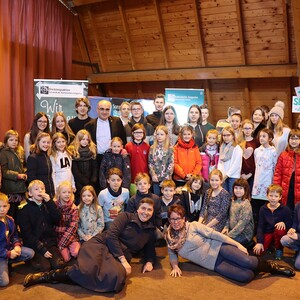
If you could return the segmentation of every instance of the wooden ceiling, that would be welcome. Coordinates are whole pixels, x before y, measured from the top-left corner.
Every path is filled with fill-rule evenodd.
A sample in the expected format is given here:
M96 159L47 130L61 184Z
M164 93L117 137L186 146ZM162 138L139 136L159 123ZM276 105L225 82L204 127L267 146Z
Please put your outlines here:
M108 0L74 0L65 2L77 15L74 22L73 77L78 79L88 78L91 84L97 86L100 94L123 97L150 97L168 87L202 87L206 89L207 102L213 106L217 100L222 101L224 106L228 105L233 101L244 101L238 104L244 107L247 115L255 105L260 104L264 97L270 106L279 98L286 102L288 109L293 87L298 84L297 48L300 49L300 0ZM215 117L225 112L222 105ZM265 84L267 92L261 92ZM271 92L273 85L277 95ZM221 90L232 91L229 95Z

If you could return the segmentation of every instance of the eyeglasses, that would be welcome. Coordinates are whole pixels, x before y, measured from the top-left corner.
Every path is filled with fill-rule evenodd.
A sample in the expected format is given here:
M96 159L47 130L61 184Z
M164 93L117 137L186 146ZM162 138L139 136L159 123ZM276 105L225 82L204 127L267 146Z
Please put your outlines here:
M132 108L131 111L140 111L142 109L140 108Z
M98 110L108 112L110 111L110 108L99 108L98 106Z
M184 218L169 218L169 221L174 223L182 220Z
M144 132L133 132L133 134L144 134Z
M47 124L49 122L47 121L38 120L37 123L42 124Z
M299 140L299 137L297 136L291 136L290 139L293 140Z

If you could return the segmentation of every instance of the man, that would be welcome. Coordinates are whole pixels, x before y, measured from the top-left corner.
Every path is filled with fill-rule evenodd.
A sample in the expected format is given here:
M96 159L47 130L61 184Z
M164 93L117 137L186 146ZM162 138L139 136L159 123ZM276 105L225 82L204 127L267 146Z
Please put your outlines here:
M84 128L85 124L89 122L91 119L88 115L88 113L91 107L90 104L89 99L85 97L81 98L78 98L75 103L76 112L78 116L70 120L69 121L68 123L72 130L75 135L76 135L78 131Z
M132 128L134 124L139 123L143 125L144 125L146 132L146 142L149 143L153 143L153 139L154 129L152 125L148 123L146 117L145 119L143 115L144 111L143 108L140 102L131 102L131 114L132 116L125 127L125 128L127 140L128 143L131 139L131 128Z
M147 122L151 124L152 125L154 129L159 125L162 113L165 103L165 98L163 94L157 94L155 97L154 101L155 111L151 114L147 116L146 115Z

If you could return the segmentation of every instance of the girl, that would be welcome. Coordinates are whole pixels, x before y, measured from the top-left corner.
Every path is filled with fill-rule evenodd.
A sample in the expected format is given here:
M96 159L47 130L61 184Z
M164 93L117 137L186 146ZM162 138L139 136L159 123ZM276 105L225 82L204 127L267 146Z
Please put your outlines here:
M259 136L259 141L261 146L255 149L254 153L255 169L254 182L252 192L252 201L251 201L253 213L254 221L257 225L259 211L260 207L266 203L267 199L267 188L272 182L275 167L277 160L277 153L275 148L272 143L273 137L273 133L270 129L266 128L260 131Z
M218 169L222 172L223 176L223 185L225 189L232 195L232 187L235 180L241 176L241 172L243 151L241 147L236 142L234 129L231 126L223 127L221 139L220 153L218 165Z
M134 180L137 174L141 172L144 173L148 173L148 158L150 147L150 145L144 141L146 137L146 130L142 124L137 123L131 128L132 141L126 144L125 148L130 157L131 179L130 193L133 195L136 193L136 187L134 183Z
M50 159L51 145L51 139L50 134L41 131L38 135L34 144L30 147L31 153L27 160L27 180L29 184L33 180L37 179L42 181L45 185L46 192L52 200L55 194L55 193L52 175L52 164Z
M97 181L97 177L96 146L92 141L90 133L86 130L82 128L76 135L74 140L70 146L69 149L72 154L72 171L74 178L75 183L76 191L75 195L76 203L79 198L81 190L85 185L90 185L94 186Z
M124 175L124 178L121 185L129 190L131 178L130 169L130 160L126 152L123 148L123 143L120 137L114 137L111 141L110 148L104 153L103 158L101 162L99 176L100 189L102 190L107 187L107 183L106 178L108 170L115 167L121 170Z
M73 132L69 125L68 125L66 117L63 112L57 112L53 115L52 124L52 128L51 135L52 137L55 133L60 132L65 136L67 143L67 145L70 145L74 138L75 137Z
M53 173L53 181L55 189L57 188L59 184L63 181L67 181L72 182L73 191L76 191L74 178L72 172L72 162L71 153L67 147L67 142L65 137L62 133L58 132L53 135L52 140L52 153L50 157L52 165Z
M54 227L58 235L58 247L63 258L66 263L71 260L71 256L75 258L77 257L80 247L79 238L77 233L79 217L78 213L78 209L74 203L74 196L71 183L68 181L62 181L58 186L56 191L55 200L56 205L61 212L62 217L58 225Z
M250 188L250 193L251 193L253 185L254 175L255 171L254 152L254 151L259 145L258 140L253 138L252 134L254 129L254 126L252 122L248 119L247 119L242 122L241 129L242 127L241 140L240 145L243 151L243 153L241 175L242 178L248 181Z
M160 196L161 194L160 184L163 180L167 180L172 178L173 171L174 167L174 154L173 149L170 145L169 133L167 127L163 125L156 126L154 137L154 144L150 148L148 160L149 164L149 172L152 178L153 190L154 194Z
M185 209L186 213L186 217L189 222L196 221L198 221L201 208L202 208L203 202L203 181L204 181L201 175L192 175L185 185L182 189L180 199L181 197L181 203Z
M255 107L252 113L251 120L254 125L254 130L252 136L256 139L257 139L259 131L264 128L266 127L265 112L262 108L263 107Z
M242 115L239 113L235 113L231 115L230 122L231 126L233 129L235 134L235 138L238 144L241 141L239 140L242 133L241 127L242 119Z
M105 231L109 228L111 224L118 215L120 213L124 211L124 206L129 199L129 192L127 188L122 187L123 175L119 168L110 168L107 173L107 179L108 187L100 192L98 198L99 203L103 210L104 215Z
M30 153L30 147L35 141L38 134L38 133L43 132L50 133L48 116L43 112L38 112L35 116L31 127L30 132L26 133L24 137L24 143L25 157L27 161L27 159Z
M191 106L190 107L188 111L188 116L187 123L194 128L194 137L196 145L200 148L202 146L205 141L205 134L202 127L201 122L201 111L198 105L195 104Z
M204 201L200 213L199 222L220 232L222 231L227 221L228 217L228 212L230 205L230 195L222 186L223 176L220 170L215 169L211 172L209 176L210 188L206 191L204 197Z
M292 129L289 134L288 141L288 145L286 150L280 154L276 166L274 174L273 183L280 185L283 189L281 203L289 207L293 211L296 203L300 202L300 151L299 147L300 143L300 131Z
M180 129L180 127L177 116L175 108L173 106L169 105L170 106L167 106L163 109L161 118L160 123L160 125L165 125L168 129L170 141L170 145L173 146L176 144L178 137Z
M126 102L122 102L120 106L120 118L124 127L125 127L125 126L128 122L130 118L130 103Z
M284 103L281 101L277 101L274 107L270 110L269 115L269 120L267 124L267 127L272 131L274 136L273 141L274 146L277 152L278 157L284 150L285 150L288 144L288 137L290 130L288 126L283 123L284 113Z
M21 201L25 198L26 186L25 181L26 183L27 176L25 173L24 163L25 159L24 155L24 151L20 143L19 135L17 131L13 130L8 130L5 134L3 147L0 153L0 163L2 171L2 184L1 191L7 195L9 199L10 207L8 211L8 215L17 220L16 218L18 209L17 208Z
M97 234L102 232L104 228L104 221L103 212L101 207L98 203L96 193L94 189L91 185L88 185L83 187L80 193L80 203L78 207L79 213L78 234L81 242L87 241Z
M229 218L225 227L222 232L234 240L240 243L245 247L249 245L252 241L254 231L254 227L252 209L250 202L250 190L248 182L244 179L240 178L235 181L233 187L233 196L230 207L229 214Z
M209 180L209 173L213 170L217 168L219 157L219 146L217 140L218 142L218 131L215 129L210 129L207 133L206 138L206 142L202 147L200 151L201 151L201 157L203 165L202 166L202 175L207 183Z
M181 128L179 136L178 141L174 148L174 180L177 186L184 186L185 182L189 180L192 175L196 175L201 173L202 166L202 162L199 150L194 141L193 136L193 129L190 125L186 125Z

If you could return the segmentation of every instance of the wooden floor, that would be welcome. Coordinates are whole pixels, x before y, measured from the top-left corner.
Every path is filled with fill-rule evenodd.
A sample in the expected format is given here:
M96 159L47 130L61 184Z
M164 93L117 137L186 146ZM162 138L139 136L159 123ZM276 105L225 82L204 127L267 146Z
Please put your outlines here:
M174 299L178 300L195 299L200 299L204 300L213 299L249 299L266 300L270 299L275 300L279 299L296 300L300 300L300 272L298 272L294 278L285 278L277 276L272 276L268 274L261 274L249 284L240 284L229 280L186 261L182 261L181 266L183 273L182 278L173 278L169 276L170 268L168 260L166 248L157 248L157 253L159 257L158 263L154 271L146 274L141 274L141 266L138 259L133 259L132 264L133 272L127 280L125 288L118 294L109 293L105 294L98 294L87 290L79 286L60 284L53 285L49 284L35 286L25 289L22 284L25 275L30 271L28 266L22 265L15 266L10 286L4 288L0 288L0 299L3 300L44 300L95 299L131 299L136 300ZM292 264L292 255L286 252L283 263Z

